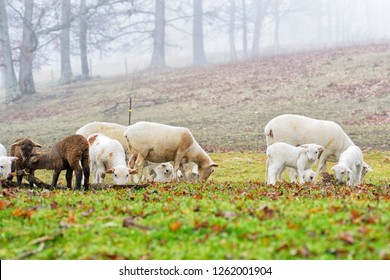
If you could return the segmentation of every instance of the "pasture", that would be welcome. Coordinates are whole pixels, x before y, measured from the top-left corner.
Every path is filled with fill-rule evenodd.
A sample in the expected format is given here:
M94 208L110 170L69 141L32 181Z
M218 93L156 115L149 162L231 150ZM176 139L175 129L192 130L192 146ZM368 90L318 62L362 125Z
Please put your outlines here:
M200 143L219 166L206 183L154 183L141 188L130 187L122 188L109 187L82 191L59 189L52 190L9 187L5 181L1 181L0 206L0 259L358 259L390 259L390 253L390 110L390 49L388 45L373 45L327 51L313 52L262 58L228 64L150 73L140 73L132 76L98 79L61 87L41 87L39 94L27 100L20 100L7 107L1 104L0 119L1 143L8 147L16 138L29 136L46 147L74 132L85 123L92 121L106 121L127 124L128 97L133 96L133 109L132 122L146 120L188 127ZM364 183L357 187L334 184L327 176L317 185L296 185L283 182L273 187L265 185L265 140L262 130L269 119L281 113L296 113L338 122L355 143L361 147L366 161L374 170L366 175ZM35 176L50 184L52 171L37 171ZM59 184L66 184L62 173Z

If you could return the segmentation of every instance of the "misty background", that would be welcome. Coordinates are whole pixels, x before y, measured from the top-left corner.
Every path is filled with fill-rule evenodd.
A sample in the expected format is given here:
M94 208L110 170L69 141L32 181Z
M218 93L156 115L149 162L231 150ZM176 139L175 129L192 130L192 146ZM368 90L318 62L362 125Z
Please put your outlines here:
M195 66L239 60L257 56L268 56L317 49L327 49L360 44L381 43L388 43L390 39L390 1L382 0L217 0L210 1L204 0L145 0L141 1L133 0L94 0L0 0L0 103L8 104L21 98L35 94L40 86L50 86L78 82L100 76L131 74L133 71L157 70L173 67Z

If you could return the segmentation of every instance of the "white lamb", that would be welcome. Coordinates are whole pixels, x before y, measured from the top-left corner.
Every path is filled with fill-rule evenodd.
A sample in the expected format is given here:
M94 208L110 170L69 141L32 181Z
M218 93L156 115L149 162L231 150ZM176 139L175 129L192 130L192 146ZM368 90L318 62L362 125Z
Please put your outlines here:
M324 151L320 156L318 166L316 172L315 183L317 180L321 169L324 173L326 170L326 162L328 161L337 162L342 152L354 144L352 141L339 125L332 121L320 120L299 115L285 114L276 117L269 121L265 127L264 132L265 133L267 146L269 146L277 142L284 142L294 146L298 146L307 143L314 143L322 146L326 149Z
M0 178L8 178L11 173L12 162L18 159L17 157L9 156L7 156L7 152L5 147L1 144L0 145Z
M312 183L314 180L315 177L315 173L311 168L304 171L303 179L305 183ZM288 167L289 175L291 183L296 183L298 174L296 170L297 169L289 168ZM281 181L281 178L278 178L278 181Z
M297 170L300 185L305 183L304 174L305 170L309 169L315 163L317 159L319 154L324 151L324 147L314 144L306 144L296 147L286 143L279 142L273 144L268 147L266 151L267 157L267 163L266 178L267 184L275 185L276 181L281 179L281 175L284 169L287 167L293 168Z
M157 165L153 170L153 181L158 182L169 182L173 180L174 178L174 173L173 175L174 170L173 166L171 163L167 162Z
M117 185L122 185L128 183L130 180L130 174L135 174L138 172L136 170L128 168L126 165L125 153L123 148L121 144L116 140L110 138L102 134L98 133L94 133L87 138L89 145L89 151L90 159L91 171L93 175L93 183L102 183L104 179L106 173L114 173L114 183Z
M131 157L129 163L130 167L133 167L135 163L138 167L142 167L145 160L158 163L170 161L174 161L174 178L176 181L179 167L184 174L183 163L191 161L198 165L199 179L205 182L218 165L214 163L205 151L201 147L187 128L171 126L162 124L142 121L129 126L124 134L127 140L131 153Z
M89 136L94 133L100 133L115 140L119 141L123 148L126 154L127 159L129 159L130 153L126 140L123 136L123 135L127 128L127 126L121 125L116 123L102 122L91 122L78 129L76 133L74 134L78 134L84 136L86 139Z
M178 174L177 176L179 181L182 182L194 182L198 181L199 177L198 167L195 163L191 162L184 164L184 169L185 171L184 176L181 170L178 170Z
M361 182L363 166L363 156L362 152L360 148L354 145L355 146L351 146L340 155L339 162L334 166L330 169L335 171L336 180L337 179L343 182L345 176L347 179L347 184L351 186L355 186L360 184Z

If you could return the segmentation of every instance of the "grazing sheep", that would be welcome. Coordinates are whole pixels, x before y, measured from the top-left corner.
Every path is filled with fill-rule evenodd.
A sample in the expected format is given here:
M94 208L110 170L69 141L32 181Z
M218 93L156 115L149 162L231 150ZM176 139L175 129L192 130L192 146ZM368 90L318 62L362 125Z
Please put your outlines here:
M334 170L336 178L337 179L343 182L345 175L347 178L347 184L351 186L355 186L360 184L361 182L363 166L364 162L363 161L363 156L362 152L360 148L354 145L345 150L340 156L338 164L337 164L330 169Z
M43 169L54 170L51 186L56 187L59 176L62 170L66 170L66 175L67 187L71 189L73 171L75 172L76 180L76 189L81 190L81 181L84 174L84 189L87 190L89 185L89 177L90 173L89 166L89 146L87 141L82 135L71 135L59 141L48 151L37 154L33 154L27 159L26 164L27 169L30 173L38 169ZM22 155L24 152L21 146Z
M154 168L152 174L153 172L152 178L153 176L153 181L158 182L169 182L173 180L174 176L173 171L174 173L174 169L172 164L168 162L166 162L158 165Z
M264 132L265 133L267 146L269 146L277 142L284 142L294 146L298 146L305 143L314 143L322 146L326 149L324 151L320 156L318 166L316 173L315 182L316 182L321 169L324 173L326 170L326 162L328 161L337 162L342 152L346 150L350 146L355 145L352 141L339 125L332 121L320 120L315 119L299 115L285 114L276 117L269 121L265 127Z
M26 162L29 157L33 154L37 152L37 148L42 148L42 146L31 139L29 138L17 138L11 146L10 153L11 156L17 157L17 160L13 162L11 170L12 172L16 172L20 170L22 170L26 168ZM23 176L24 175L17 175L17 184L20 186L22 182ZM12 180L13 176L11 174L7 179ZM30 182L30 187L33 187L33 183ZM34 171L31 171L31 173L34 177Z
M127 143L123 135L127 128L127 126L124 126L116 123L102 122L92 122L83 126L77 130L75 134L78 134L83 136L86 138L92 134L96 133L100 133L104 135L120 142L126 154L126 158L129 159L130 153Z
M273 144L268 147L266 151L267 157L267 161L266 178L267 184L275 185L276 181L281 179L281 174L286 167L293 168L297 170L300 185L304 183L304 171L309 168L315 163L317 159L319 154L324 151L324 147L314 144L307 144L296 147L286 143L279 142Z
M198 166L194 163L190 162L185 164L184 163L185 177L183 174L180 169L179 171L178 169L178 178L180 182L195 182L199 179Z
M114 183L117 185L123 185L129 182L130 178L130 174L135 174L138 172L136 170L127 168L126 163L126 158L124 150L121 144L116 140L110 138L100 133L94 133L87 138L89 145L89 152L91 167L94 183L102 183L104 179L106 173L110 173L114 174Z
M8 178L10 175L11 174L12 162L17 160L19 158L11 156L7 156L7 152L5 147L1 144L0 145L0 178Z
M191 133L187 128L171 126L162 124L142 121L134 124L128 127L124 134L127 140L131 154L129 164L131 168L136 164L138 167L142 167L145 160L158 163L170 161L174 161L174 180L176 180L179 167L184 174L183 163L191 161L198 165L199 179L205 182L218 165L213 162L205 151L200 146Z

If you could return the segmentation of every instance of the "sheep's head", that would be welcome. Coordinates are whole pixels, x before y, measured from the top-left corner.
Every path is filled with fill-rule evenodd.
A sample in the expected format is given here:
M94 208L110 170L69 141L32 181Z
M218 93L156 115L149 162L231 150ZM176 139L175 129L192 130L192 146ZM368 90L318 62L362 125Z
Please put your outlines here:
M306 183L310 183L313 182L313 181L315 177L315 173L312 169L308 169L304 171L304 173L303 178Z
M205 182L214 171L214 168L219 166L217 165L219 164L211 163L210 165L204 166L200 166L198 167L199 179L200 181Z
M162 176L166 178L172 177L173 171L173 165L168 162L164 163L162 163L158 165L158 166L154 168L155 173Z
M365 162L363 162L362 175L361 177L364 178L364 176L369 172L374 170Z
M137 170L129 168L126 168L128 167L122 165L118 165L118 166L110 168L111 169L106 170L106 173L109 174L114 174L113 179L115 185L123 185L129 182L130 180L130 175L133 174L137 174Z
M333 170L334 170L336 179L342 182L344 182L344 177L346 176L348 181L352 176L352 170L343 164L337 164L330 169Z
M0 178L7 178L11 173L11 168L12 162L18 159L17 157L7 156L1 156L0 159Z
M319 158L321 154L324 150L325 148L319 145L315 144L304 144L306 145L301 145L300 147L305 149L306 154L308 158L308 160L313 162L318 158Z
M34 148L38 147L41 148L43 147L39 144L33 141L29 138L24 138L13 143L12 146L18 146L20 149L21 154L24 161L28 159L32 154L34 152Z

